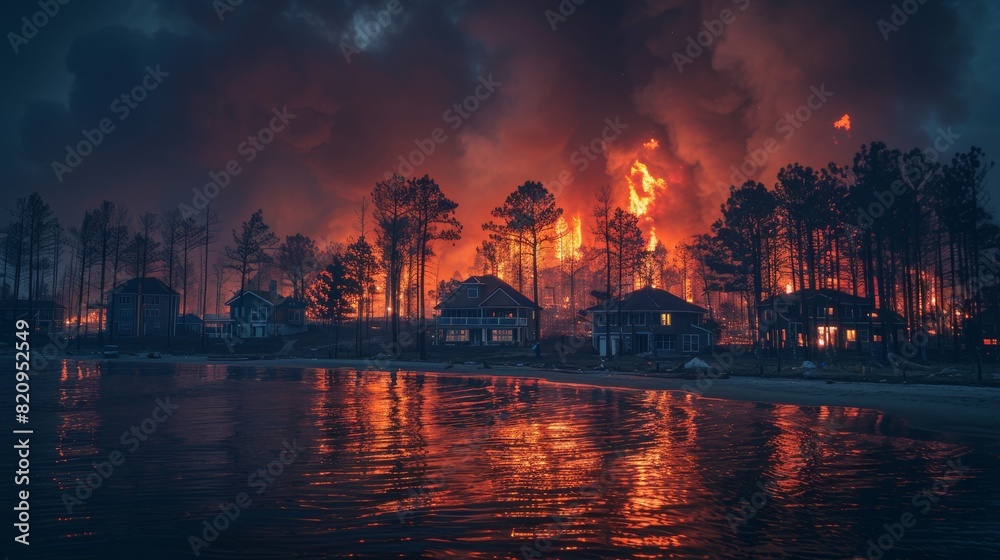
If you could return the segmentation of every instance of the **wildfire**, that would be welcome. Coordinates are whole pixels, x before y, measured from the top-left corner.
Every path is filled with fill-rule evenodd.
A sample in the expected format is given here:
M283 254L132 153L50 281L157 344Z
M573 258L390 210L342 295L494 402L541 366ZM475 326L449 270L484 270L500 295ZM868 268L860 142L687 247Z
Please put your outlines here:
M658 243L658 241L655 230L655 226L650 229L649 240L647 247L647 250L651 252L655 250Z
M629 188L629 210L639 216L646 216L650 206L656 197L656 192L665 188L666 184L665 180L651 175L647 166L637 159L632 166L629 174L626 178ZM638 185L634 179L638 176Z
M556 255L559 261L563 261L572 257L579 259L582 255L580 251L582 244L582 221L580 216L578 215L572 217L569 223L564 218L560 217L556 224L556 233L559 240L556 244Z
M786 283L785 289L785 293L787 294L791 294L793 291L793 287L791 283Z
M842 129L846 131L851 131L851 122L850 115L845 113L840 119L833 123L833 126L838 129Z
M655 138L651 138L651 139L643 144L643 147L651 150L656 149L660 146L658 142Z

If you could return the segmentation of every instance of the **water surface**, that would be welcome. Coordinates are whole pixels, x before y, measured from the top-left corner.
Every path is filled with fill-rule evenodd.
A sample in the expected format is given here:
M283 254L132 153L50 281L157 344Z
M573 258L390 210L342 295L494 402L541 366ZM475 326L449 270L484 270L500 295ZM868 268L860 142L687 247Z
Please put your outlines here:
M32 388L32 558L193 558L193 541L201 558L489 558L749 558L828 559L879 558L1000 558L1000 467L995 443L916 434L878 412L838 407L796 407L704 399L678 393L571 386L522 379L233 366L66 362L61 371L35 375ZM124 460L82 503L72 502L79 484L116 450ZM218 516L224 528L201 546L190 537L206 538L204 523ZM121 435L144 421L154 430L142 442ZM906 514L912 523L898 538L882 535ZM242 492L251 500L231 521L221 512L239 501ZM153 414L158 398L178 407L172 415ZM947 474L953 479L932 496L920 495ZM870 548L881 536L889 551ZM955 476L948 464L968 469Z

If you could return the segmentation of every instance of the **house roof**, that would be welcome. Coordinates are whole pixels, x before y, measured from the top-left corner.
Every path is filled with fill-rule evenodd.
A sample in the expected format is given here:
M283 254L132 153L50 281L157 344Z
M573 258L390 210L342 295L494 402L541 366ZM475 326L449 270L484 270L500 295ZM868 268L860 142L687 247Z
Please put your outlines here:
M138 294L141 286L142 295L158 295L179 296L179 293L171 288L158 278L147 277L141 278L132 278L117 286L112 291L117 294Z
M30 306L34 309L66 309L66 307L51 300L33 300ZM0 308L5 309L27 309L29 304L28 300L18 299L20 300L12 300L0 301Z
M695 304L688 302L681 298L664 290L650 287L645 287L623 296L613 301L609 307L610 311L650 311L706 314L707 310ZM604 304L598 304L585 310L591 313L604 311Z
M837 303L842 304L865 306L869 305L868 299L862 297L858 297L843 291L829 288L823 288L819 289L805 289L783 294L776 295L762 300L760 307L769 307L773 305L776 298L778 304L786 304L797 303L800 301L811 301L819 299L826 301L833 301Z
M202 319L195 314L188 313L179 316L176 323L180 325L185 324L200 324L203 322Z
M257 299L261 300L271 306L296 309L297 308L301 309L306 307L306 303L301 300L272 293L263 290L249 289L242 290L246 297L251 296ZM240 298L240 293L238 290L224 305L231 306Z
M532 309L542 309L529 298L496 276L492 275L471 276L467 279L441 303L437 305L434 309L451 308L492 307L524 307ZM477 297L473 298L466 297L467 291L469 287L478 288Z

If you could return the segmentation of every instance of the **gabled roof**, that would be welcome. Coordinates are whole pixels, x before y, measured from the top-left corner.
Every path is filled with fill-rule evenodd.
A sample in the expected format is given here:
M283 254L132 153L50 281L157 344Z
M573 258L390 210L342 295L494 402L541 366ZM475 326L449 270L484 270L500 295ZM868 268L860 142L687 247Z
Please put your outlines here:
M258 299L269 305L274 306L278 304L284 297L273 294L267 291L254 289L244 289L242 292L244 302L250 297ZM225 305L231 306L240 299L242 293L238 290L230 299L226 301Z
M290 297L287 297L261 290L251 289L243 289L244 303L247 298L256 298L273 307L282 307L294 309L303 309L307 306L304 301ZM230 306L234 305L240 298L240 292L238 291L224 304Z
M66 309L66 307L51 300L32 300L30 306L34 309ZM22 299L17 300L12 300L0 301L0 308L5 309L27 309L29 304L28 300Z
M158 295L179 296L179 293L171 288L158 278L147 277L141 278L132 278L117 286L112 291L117 294L138 294L141 286L142 295Z
M800 301L815 301L834 302L844 305L852 305L865 306L869 305L868 299L861 297L857 297L845 292L839 290L827 288L819 289L805 289L792 292L773 296L762 301L760 307L771 307L776 297L778 305L797 303Z
M469 277L441 303L437 305L434 309L451 308L496 307L524 307L532 309L542 309L529 298L499 278L493 275L483 275ZM466 296L469 287L478 289L477 295L474 299Z
M615 300L609 306L609 310L615 312L620 311L650 311L707 314L707 310L695 304L688 302L681 298L664 290L650 287L644 287ZM586 311L592 313L604 311L604 304L598 304L587 309Z

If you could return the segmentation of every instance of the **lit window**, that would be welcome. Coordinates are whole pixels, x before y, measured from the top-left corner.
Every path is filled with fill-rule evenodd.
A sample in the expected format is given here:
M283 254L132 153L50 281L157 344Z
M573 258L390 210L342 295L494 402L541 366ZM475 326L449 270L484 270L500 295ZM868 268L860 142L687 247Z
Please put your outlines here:
M847 328L846 333L847 342L853 343L857 341L857 334L856 330L852 329L848 329Z
M447 342L469 342L469 330L447 330L445 338Z
M983 344L987 346L997 346L999 341L995 338L986 338L983 340Z
M660 319L660 326L672 326L672 314L668 313L662 313Z
M497 329L492 331L492 341L497 342L513 342L513 329Z

